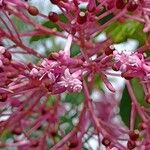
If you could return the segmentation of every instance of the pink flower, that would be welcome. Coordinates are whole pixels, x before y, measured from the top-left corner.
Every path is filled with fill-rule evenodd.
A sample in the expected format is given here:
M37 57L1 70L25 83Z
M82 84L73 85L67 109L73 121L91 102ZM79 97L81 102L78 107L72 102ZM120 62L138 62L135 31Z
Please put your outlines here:
M143 56L137 53L133 53L125 51L120 53L116 51L113 52L114 56L114 59L116 63L116 66L120 71L125 72L126 72L128 67L141 67L143 62Z
M30 71L30 75L34 77L38 77L39 75L39 71L35 68L34 68Z
M64 76L61 77L61 81L58 82L58 85L62 87L64 87L68 90L66 91L73 92L80 92L82 89L82 82L78 79L80 74L81 74L81 70L77 71L72 74L70 74L70 72L68 68L64 71Z

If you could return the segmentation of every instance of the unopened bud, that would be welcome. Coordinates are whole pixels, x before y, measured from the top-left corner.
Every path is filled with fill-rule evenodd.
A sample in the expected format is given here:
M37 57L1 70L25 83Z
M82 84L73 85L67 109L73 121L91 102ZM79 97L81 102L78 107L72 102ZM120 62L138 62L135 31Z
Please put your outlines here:
M87 14L85 12L81 12L78 14L77 21L79 24L84 24L87 20Z
M33 16L37 16L39 14L39 10L34 6L29 6L28 9L29 14Z

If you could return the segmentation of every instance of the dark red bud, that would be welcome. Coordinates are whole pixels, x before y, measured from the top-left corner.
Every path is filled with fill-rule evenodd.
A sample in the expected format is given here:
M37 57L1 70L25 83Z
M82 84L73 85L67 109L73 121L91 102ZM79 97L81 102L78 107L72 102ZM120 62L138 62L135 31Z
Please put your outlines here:
M12 59L11 53L9 51L5 51L3 55L5 55L3 56L10 60Z
M33 6L29 6L28 9L29 14L33 16L37 16L39 13L39 9L38 11L37 7Z
M41 110L42 115L44 115L48 112L47 108L43 107Z
M77 28L73 27L71 29L71 34L74 35L76 34L76 29Z
M59 18L58 14L54 12L50 12L48 16L49 20L53 22L57 22L59 19Z
M60 1L61 0L50 0L51 3L57 5Z
M105 54L108 55L112 54L114 50L108 47L108 48L105 49Z
M128 73L124 72L126 73L121 73L121 77L125 78L126 80L130 80L134 78L129 74L131 73L126 72Z
M123 9L127 3L129 1L127 0L116 0L116 8L119 9Z
M85 12L81 12L78 14L77 21L79 24L84 24L87 20L87 14Z
M133 1L129 2L129 3L127 7L127 10L132 12L136 10L138 7L138 6L137 2Z
M131 150L135 148L136 146L136 145L135 141L128 141L127 146L129 150Z
M133 130L135 131L130 131L129 134L130 139L134 141L138 139L139 137L139 131L137 130Z
M50 132L50 133L53 137L57 135L57 131L54 127Z
M114 64L112 67L113 70L115 71L119 71L119 68Z
M69 148L76 148L78 145L78 141L79 140L76 139L72 140L69 144Z
M0 94L0 102L5 102L7 100L8 96L7 94L3 93L4 94Z
M11 132L14 134L19 135L22 133L22 129L19 127L14 127Z
M102 144L107 147L111 144L111 142L109 138L105 137L102 139Z
M31 63L29 63L27 64L28 68L32 70L33 66L33 64Z

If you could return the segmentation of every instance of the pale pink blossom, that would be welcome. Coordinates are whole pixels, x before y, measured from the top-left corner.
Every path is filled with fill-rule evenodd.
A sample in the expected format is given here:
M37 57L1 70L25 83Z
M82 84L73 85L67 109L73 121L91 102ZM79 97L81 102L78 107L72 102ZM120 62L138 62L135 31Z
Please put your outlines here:
M73 92L80 92L82 89L82 82L78 79L80 74L81 74L81 71L80 70L76 72L75 71L72 75L70 72L68 68L64 71L64 76L61 77L61 81L58 82L58 85L62 87L64 87L68 90L66 91Z

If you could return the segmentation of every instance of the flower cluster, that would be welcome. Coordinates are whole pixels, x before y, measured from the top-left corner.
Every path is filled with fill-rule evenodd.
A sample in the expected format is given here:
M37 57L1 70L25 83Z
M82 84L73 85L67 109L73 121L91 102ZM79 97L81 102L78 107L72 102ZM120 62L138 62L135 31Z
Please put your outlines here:
M142 150L150 149L149 138L150 133L149 124L150 124L149 109L147 106L150 102L150 64L149 57L144 54L148 52L150 46L148 37L150 30L150 4L149 0L50 0L51 4L55 5L61 10L61 14L51 11L47 14L43 14L35 5L31 6L29 1L25 0L0 0L0 98L0 148L14 147L20 150L32 149L45 150L49 149L56 150L68 150L73 149L80 150L85 148L91 138L97 137L98 149L105 147L106 150L131 150L135 148ZM133 52L129 52L126 50L120 53L112 46L118 40L114 40L114 33L115 33L115 39L122 38L122 25L118 34L112 24L118 22L122 24L130 20L138 22L143 30L135 32L145 34L143 45ZM32 48L24 41L24 37L30 37L31 42L34 38L40 40L40 37L45 40L49 35L60 37L66 39L65 48L56 52L50 52L49 56L40 53ZM126 80L125 92L131 100L129 108L121 109L122 101L118 104L122 89L117 89L108 78L111 74L114 78L120 76ZM143 99L139 101L132 83L132 82L137 77L143 93ZM15 54L30 55L37 58L38 62L34 63L20 60L15 58ZM123 121L129 126L127 127L118 121L118 112L123 117L122 112L126 113L126 109L130 110L130 118L128 122L123 118ZM15 21L13 21L17 18L31 27L23 32L19 30ZM104 32L108 33L106 39L102 41L97 40L99 33ZM46 23L39 23L33 16L42 18ZM72 54L73 50L72 46L79 47L76 54ZM109 94L104 90L103 83L109 91ZM116 31L111 35L110 30ZM130 35L130 36L136 31L132 30ZM12 41L6 45L7 40ZM136 124L138 116L140 121ZM96 100L92 97L98 97ZM113 70L117 72L111 72Z

